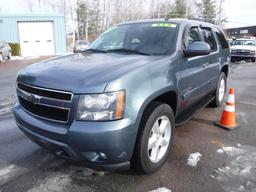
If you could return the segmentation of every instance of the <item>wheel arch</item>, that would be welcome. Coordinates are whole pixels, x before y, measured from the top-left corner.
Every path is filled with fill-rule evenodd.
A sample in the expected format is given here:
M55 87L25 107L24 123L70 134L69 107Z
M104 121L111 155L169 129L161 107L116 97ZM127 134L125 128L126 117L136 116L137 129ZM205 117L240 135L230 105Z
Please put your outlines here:
M224 65L221 69L221 73L222 71L226 76L227 77L228 77L229 71L229 66L228 65Z
M132 161L134 161L134 151L136 150L136 146L140 137L142 131L141 126L145 121L144 117L146 117L148 111L150 110L151 106L155 104L155 102L160 102L168 104L172 109L175 117L175 115L177 111L178 95L176 90L174 89L165 90L167 89L161 91L159 92L158 90L158 94L154 94L149 97L149 98L145 100L141 108L138 116L136 121L137 129L136 137L134 145L132 157Z
M140 109L136 122L137 130L137 134L135 143L137 143L138 137L140 133L141 124L143 119L143 118L150 107L154 102L160 102L168 104L172 109L175 117L177 112L177 108L178 98L177 90L173 88L174 89L166 89L159 91L155 94L152 95L145 100Z

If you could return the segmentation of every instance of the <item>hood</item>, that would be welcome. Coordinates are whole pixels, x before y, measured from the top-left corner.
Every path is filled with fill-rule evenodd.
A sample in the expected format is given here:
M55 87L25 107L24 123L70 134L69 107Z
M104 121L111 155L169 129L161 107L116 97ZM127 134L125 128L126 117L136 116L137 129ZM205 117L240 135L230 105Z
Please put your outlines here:
M17 80L26 84L47 88L55 89L59 90L70 91L74 93L96 93L103 92L106 85L110 82L131 71L143 66L160 57L152 56L134 55L130 55L110 53L105 54L103 53L89 53L87 54L76 54L60 57L45 61L40 62L29 66L19 72Z
M256 50L256 46L244 45L233 45L232 47L231 45L231 50L235 50L239 49L246 50Z

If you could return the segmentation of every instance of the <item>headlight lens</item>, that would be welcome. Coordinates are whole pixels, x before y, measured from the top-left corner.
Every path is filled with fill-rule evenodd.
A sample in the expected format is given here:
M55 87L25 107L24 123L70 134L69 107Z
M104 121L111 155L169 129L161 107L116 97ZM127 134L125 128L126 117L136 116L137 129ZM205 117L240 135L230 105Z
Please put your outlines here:
M125 93L122 89L122 91L113 92L100 94L95 94L81 95L79 99L77 112L76 117L77 120L93 121L110 120L115 120L123 118L124 108Z

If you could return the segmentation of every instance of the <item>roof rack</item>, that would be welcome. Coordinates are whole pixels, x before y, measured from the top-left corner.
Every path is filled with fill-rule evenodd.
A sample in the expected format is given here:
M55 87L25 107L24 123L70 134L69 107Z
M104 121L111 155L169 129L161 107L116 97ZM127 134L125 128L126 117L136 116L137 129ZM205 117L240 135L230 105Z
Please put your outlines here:
M203 22L207 22L205 20L200 18L194 17L190 17L188 18L181 18L184 19L189 19ZM180 19L178 18L174 18L166 16L164 19L166 21L168 21L170 19Z

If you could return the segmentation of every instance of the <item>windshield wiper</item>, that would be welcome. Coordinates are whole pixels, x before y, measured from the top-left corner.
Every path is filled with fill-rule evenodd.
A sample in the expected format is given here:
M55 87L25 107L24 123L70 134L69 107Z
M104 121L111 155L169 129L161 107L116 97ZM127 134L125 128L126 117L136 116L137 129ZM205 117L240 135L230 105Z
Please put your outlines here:
M151 54L144 53L137 50L129 49L125 48L122 48L118 49L111 49L106 51L109 52L117 52L126 53L130 53L144 55L149 55Z
M89 52L102 53L106 53L106 51L98 49L94 49L90 48L91 49L87 49L82 52L84 53Z

